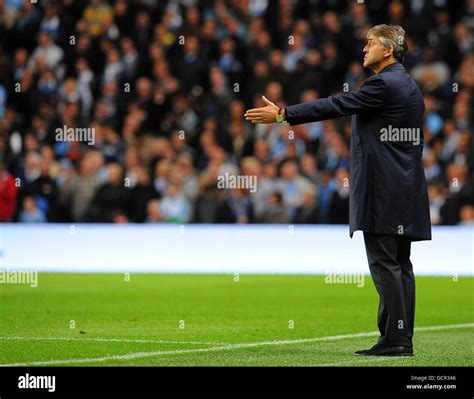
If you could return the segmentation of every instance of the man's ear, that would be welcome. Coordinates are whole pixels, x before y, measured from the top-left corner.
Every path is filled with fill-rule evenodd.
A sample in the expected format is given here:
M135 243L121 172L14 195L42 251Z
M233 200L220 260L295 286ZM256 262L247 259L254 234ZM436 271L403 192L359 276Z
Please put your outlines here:
M384 51L384 58L389 58L393 55L394 51L393 47L390 46L390 47L385 48Z

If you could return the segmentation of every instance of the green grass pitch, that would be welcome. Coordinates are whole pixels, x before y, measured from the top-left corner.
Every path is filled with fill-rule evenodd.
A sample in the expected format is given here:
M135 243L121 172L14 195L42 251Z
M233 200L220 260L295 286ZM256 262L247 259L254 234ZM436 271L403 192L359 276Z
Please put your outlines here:
M65 274L39 273L39 287L15 284L0 284L0 365L67 365L196 366L288 366L321 365L350 366L474 366L473 346L474 338L473 294L474 281L473 277L461 277L456 281L449 277L417 277L417 296L416 331L414 342L415 358L359 357L353 355L354 350L369 348L376 340L376 320L377 296L370 276L366 276L364 288L354 284L326 284L324 276L288 275L240 275L238 281L231 275L130 274L130 281L125 281L124 274Z

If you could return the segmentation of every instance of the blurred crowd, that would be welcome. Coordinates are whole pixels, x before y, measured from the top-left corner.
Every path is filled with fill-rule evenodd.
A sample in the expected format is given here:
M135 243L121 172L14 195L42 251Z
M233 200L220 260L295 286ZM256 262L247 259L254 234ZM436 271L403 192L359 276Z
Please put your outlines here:
M328 223L343 224L348 222L350 117L291 127L287 124L251 125L242 118L246 109L262 105L261 95L282 106L357 90L370 73L362 67L362 50L369 27L379 23L401 24L407 32L409 51L404 64L422 89L426 106L423 161L428 184L432 224L474 224L473 142L474 96L474 0L351 1L347 0L181 0L76 0L0 0L0 221L36 222L303 223ZM257 176L257 190L251 193L248 187L218 188L217 178L224 175ZM94 135L93 142L56 134L64 128L90 128Z

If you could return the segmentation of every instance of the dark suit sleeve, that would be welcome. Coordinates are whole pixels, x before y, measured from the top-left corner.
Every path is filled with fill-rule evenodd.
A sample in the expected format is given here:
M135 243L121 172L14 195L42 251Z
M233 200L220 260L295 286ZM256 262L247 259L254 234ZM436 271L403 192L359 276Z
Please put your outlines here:
M381 108L384 104L384 98L383 93L386 86L384 80L380 77L376 75L368 79L364 84L359 91L352 92L339 96L333 96L287 107L286 110L286 116L287 122L291 125L295 125L323 120L375 110Z

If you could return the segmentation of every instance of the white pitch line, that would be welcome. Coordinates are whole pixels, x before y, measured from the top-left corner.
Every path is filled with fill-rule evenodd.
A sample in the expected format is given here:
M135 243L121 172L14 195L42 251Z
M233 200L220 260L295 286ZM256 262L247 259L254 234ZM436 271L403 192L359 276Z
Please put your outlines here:
M76 341L99 342L116 342L133 343L137 343L178 344L205 345L229 345L229 343L209 342L183 341L155 340L130 339L110 338L89 338L67 337L35 337L13 336L0 336L0 340L39 340L62 341Z
M362 337L378 336L379 332L366 332L353 334L339 335L304 339L290 340L280 340L224 345L207 348L160 351L148 352L136 352L123 355L115 355L96 358L69 359L28 362L24 363L2 364L3 367L26 366L39 366L63 364L92 363L98 363L110 360L128 360L140 358L154 357L162 355L169 355L193 353L205 353L263 346L271 346L326 341L330 341ZM474 323L459 324L421 327L414 329L418 332L433 331L452 329L470 328L474 327Z
M412 357L374 357L370 356L372 357L364 357L363 359L342 361L331 363L324 363L312 365L309 366L314 367L329 367L344 366L348 366L352 364L356 364L370 362L383 362L392 360L409 359L415 359Z

